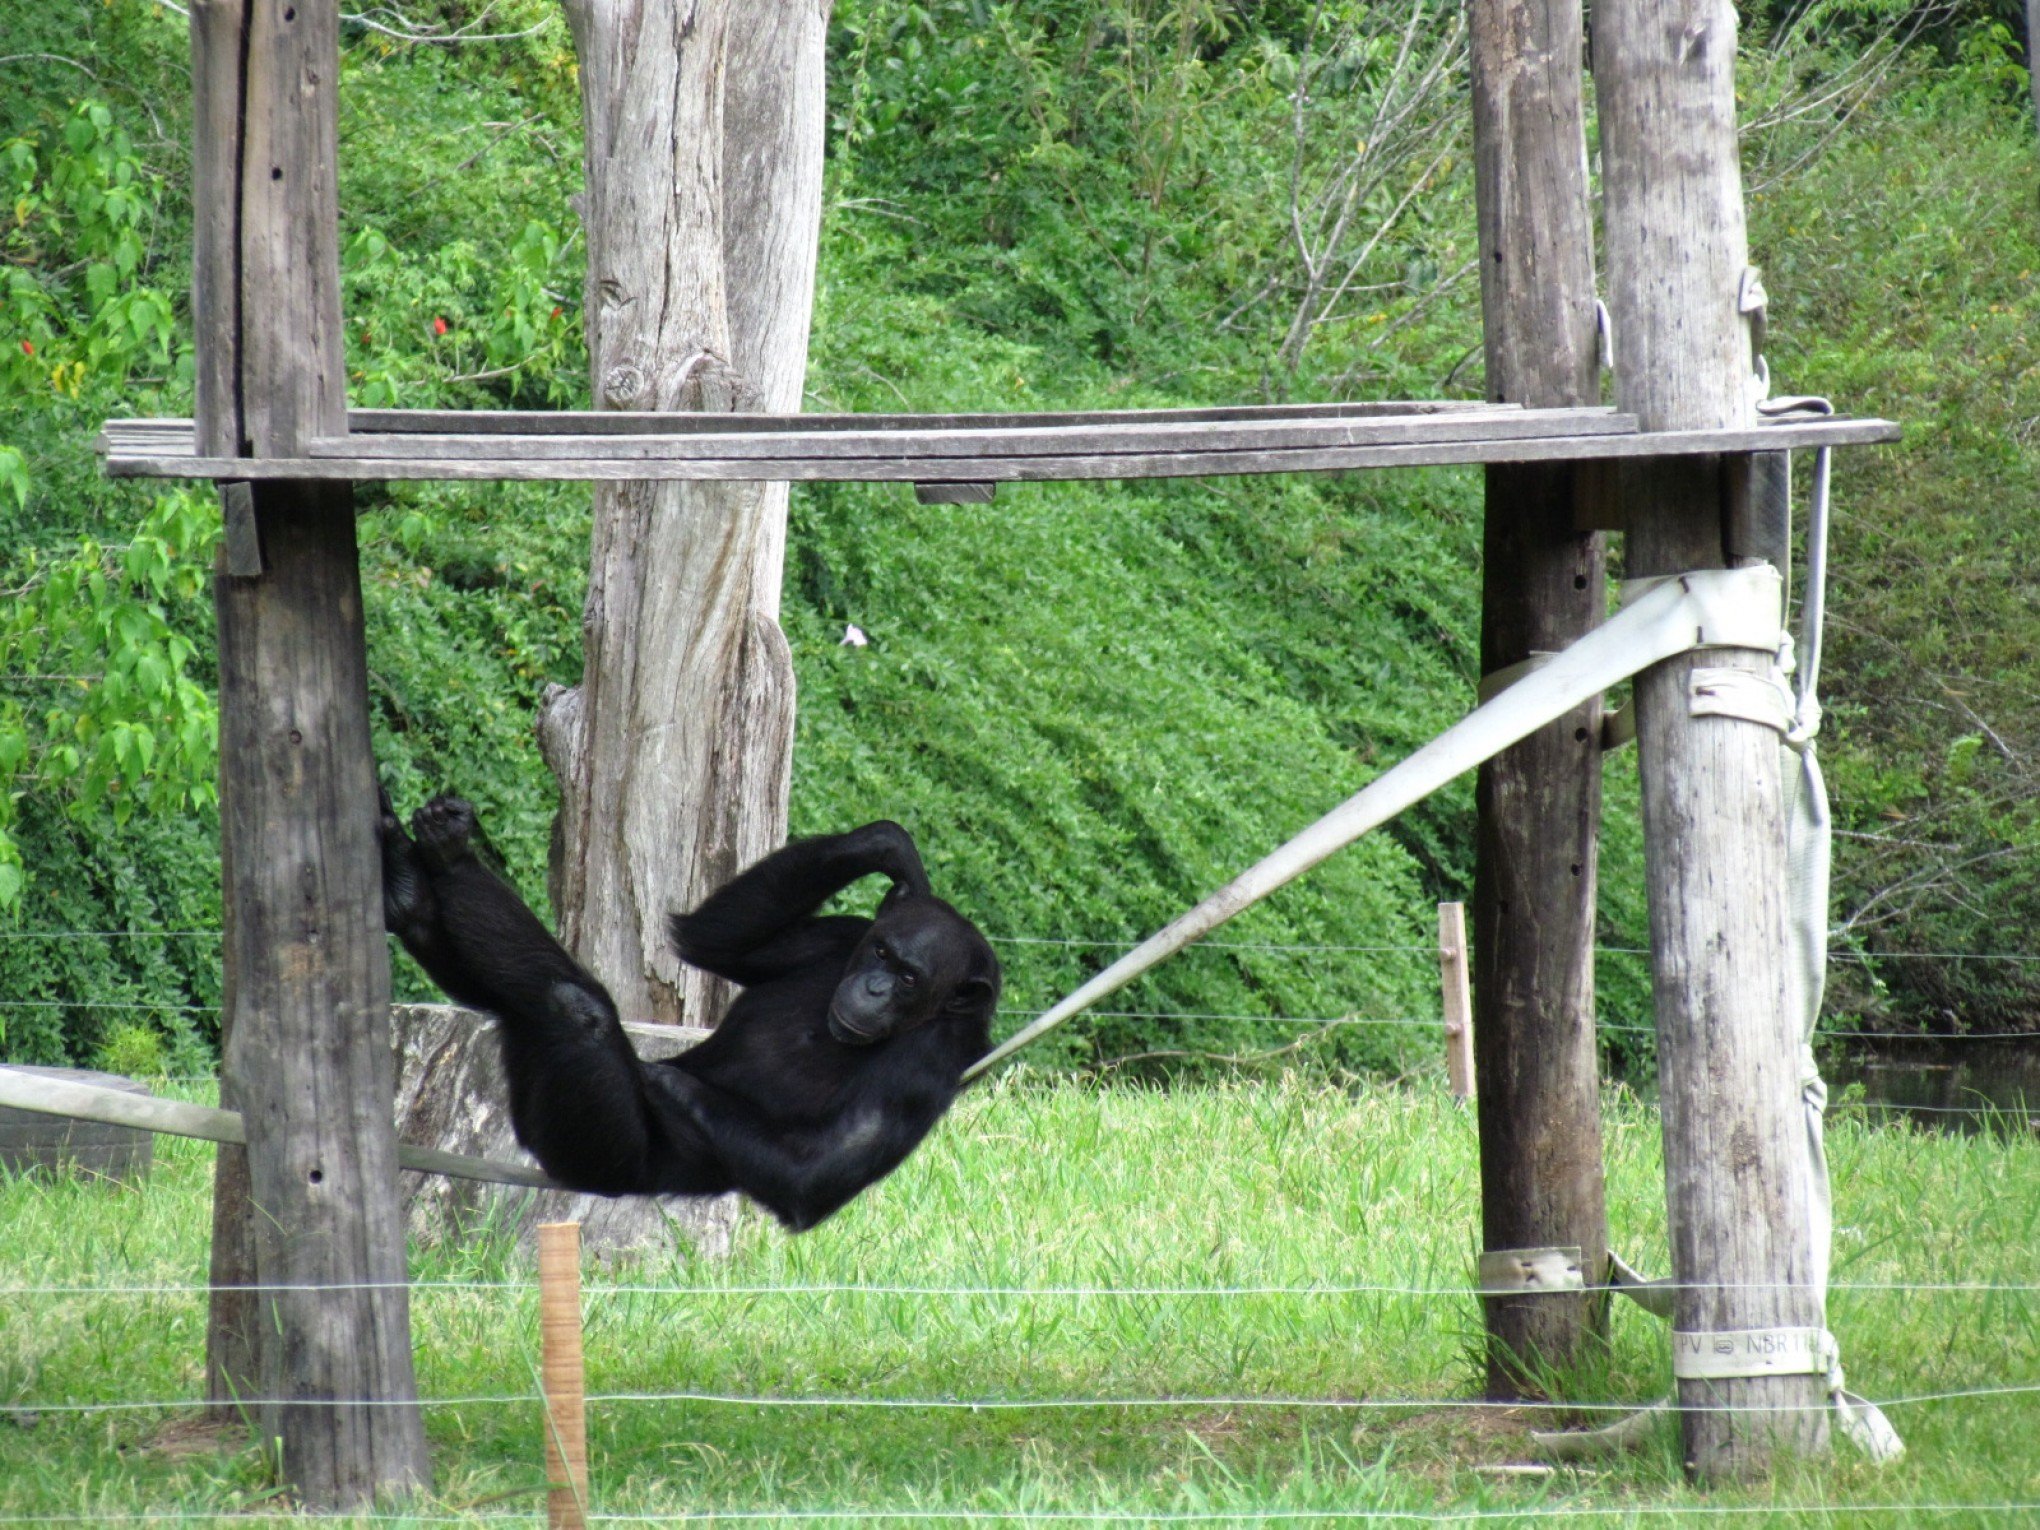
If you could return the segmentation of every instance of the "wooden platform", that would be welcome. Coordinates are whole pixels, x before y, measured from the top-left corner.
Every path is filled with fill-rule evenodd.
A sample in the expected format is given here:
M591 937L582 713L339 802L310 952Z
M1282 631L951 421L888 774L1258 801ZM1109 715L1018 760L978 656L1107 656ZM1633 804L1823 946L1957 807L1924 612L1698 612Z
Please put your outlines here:
M295 458L198 457L191 419L109 420L97 443L110 476L236 480L695 480L896 481L927 485L1343 471L1388 466L1628 458L1779 450L1896 440L1899 427L1880 418L1794 417L1736 430L1641 434L1634 417L1605 409L1548 409L1452 401L1359 403L1061 414L907 415L746 415L579 412L351 411L347 435L313 439Z

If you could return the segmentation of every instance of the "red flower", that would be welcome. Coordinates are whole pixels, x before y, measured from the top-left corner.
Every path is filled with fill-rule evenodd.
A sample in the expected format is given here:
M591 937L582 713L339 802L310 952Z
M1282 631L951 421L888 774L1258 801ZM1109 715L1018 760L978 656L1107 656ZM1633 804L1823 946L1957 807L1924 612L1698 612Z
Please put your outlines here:
M35 355L35 348L32 342L24 338L20 343L21 350L26 355L32 357Z
M449 326L443 317L434 317L433 322L434 335L443 336L448 333Z
M563 314L563 307L556 306L552 311L551 316L552 320L557 320L561 318Z

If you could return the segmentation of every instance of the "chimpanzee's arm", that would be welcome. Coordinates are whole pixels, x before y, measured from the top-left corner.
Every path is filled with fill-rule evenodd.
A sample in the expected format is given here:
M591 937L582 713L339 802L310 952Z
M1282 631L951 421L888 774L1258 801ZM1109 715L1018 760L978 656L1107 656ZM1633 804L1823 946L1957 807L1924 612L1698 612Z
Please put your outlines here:
M747 987L819 962L845 961L868 922L852 918L815 919L814 914L831 896L868 874L883 874L908 895L926 896L930 888L916 848L906 830L891 821L877 821L846 833L794 841L748 868L689 913L673 916L670 928L680 955L691 964Z
M926 1087L861 1091L823 1122L795 1125L764 1122L753 1107L680 1069L650 1069L651 1087L671 1100L707 1140L734 1187L761 1204L794 1233L810 1229L898 1166L938 1121L955 1095L955 1081L930 1077Z

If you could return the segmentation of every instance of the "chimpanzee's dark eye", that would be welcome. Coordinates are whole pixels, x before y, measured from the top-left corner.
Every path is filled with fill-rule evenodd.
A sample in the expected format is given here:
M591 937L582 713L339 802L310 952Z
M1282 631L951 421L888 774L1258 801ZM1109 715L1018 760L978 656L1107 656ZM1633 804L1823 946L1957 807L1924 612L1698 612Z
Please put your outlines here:
M892 955L891 951L885 943L879 942L873 945L873 953L879 960L890 960Z
M904 987L911 988L916 986L919 980L918 975L911 971L905 971L900 974L900 979Z

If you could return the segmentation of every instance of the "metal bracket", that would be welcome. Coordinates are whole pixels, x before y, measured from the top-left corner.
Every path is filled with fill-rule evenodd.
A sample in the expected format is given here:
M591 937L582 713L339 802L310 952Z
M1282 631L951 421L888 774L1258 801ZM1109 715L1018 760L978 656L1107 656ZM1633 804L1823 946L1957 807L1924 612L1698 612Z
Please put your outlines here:
M1580 1248L1574 1247L1536 1249L1489 1251L1481 1254L1478 1267L1478 1286L1481 1296L1514 1296L1585 1291Z
M229 575L242 578L260 578L266 571L259 528L255 512L253 486L248 481L222 481L217 485L221 504L226 569Z
M994 500L997 484L993 482L935 481L914 484L917 501L922 504L987 504Z

